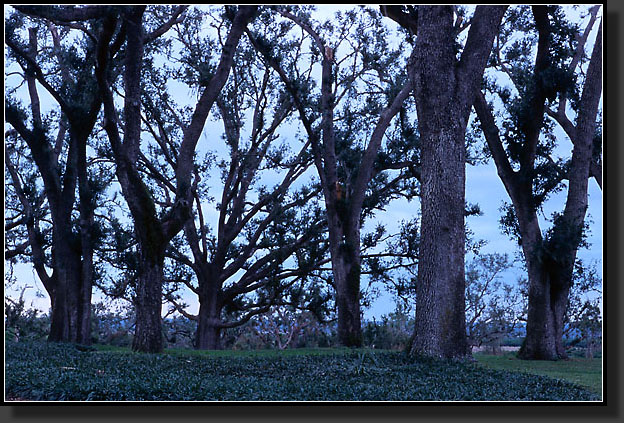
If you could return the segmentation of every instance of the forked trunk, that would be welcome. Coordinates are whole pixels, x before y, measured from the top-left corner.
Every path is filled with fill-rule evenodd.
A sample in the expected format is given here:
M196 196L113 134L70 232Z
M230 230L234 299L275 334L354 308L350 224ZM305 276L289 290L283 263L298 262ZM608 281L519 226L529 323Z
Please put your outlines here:
M416 306L416 323L411 352L448 358L469 356L465 317L465 277L464 273L465 237L465 133L474 95L478 89L491 48L506 6L477 6L461 58L458 63L455 49L456 33L453 27L453 10L451 6L419 6L417 26L418 35L415 47L415 65L413 74L418 122L422 148L421 157L421 204L422 214Z
M563 341L564 320L567 307L570 288L571 272L550 260L536 260L532 258L526 260L529 272L528 312L527 319L526 336L518 354L519 358L529 360L555 360L567 358Z

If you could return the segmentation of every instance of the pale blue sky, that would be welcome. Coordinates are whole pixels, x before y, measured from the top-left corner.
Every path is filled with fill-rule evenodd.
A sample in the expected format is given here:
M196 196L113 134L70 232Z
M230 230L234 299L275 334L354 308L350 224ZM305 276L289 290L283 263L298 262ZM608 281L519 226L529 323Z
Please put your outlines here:
M504 201L510 201L491 161L487 165L467 166L466 198L469 203L478 203L484 215L467 218L467 222L477 239L484 239L489 243L481 250L485 253L508 253L513 257L518 249L517 243L501 233L498 221L500 216L499 209ZM602 193L595 181L591 180L589 184L589 200L588 215L591 220L591 232L589 236L590 248L579 251L578 256L586 262L597 261L601 269L602 257ZM365 228L372 228L379 221L383 222L390 232L397 229L401 220L408 220L418 215L420 205L418 199L411 202L400 200L387 207L386 212L379 212L375 219L368 222ZM30 266L26 265L18 265L15 270L21 286L24 284L35 287L26 292L27 302L42 310L47 310L50 305L46 294L43 298L35 298L35 291L46 292ZM394 310L395 305L389 295L383 295L364 313L365 319L377 318ZM562 211L565 200L565 191L552 196L544 206L544 216L549 217L553 211ZM200 146L210 144L210 140L217 140L216 133L221 134L222 128L220 123L208 122L205 136L200 139ZM355 5L321 5L314 16L321 20L339 10L347 10ZM571 150L571 143L560 129L557 136L560 141L557 154L564 157L569 157ZM506 273L507 281L514 282L522 274L520 269L515 269ZM192 314L197 312L197 301L192 295L188 295L185 300L190 304L189 310ZM215 215L211 207L204 207L208 218ZM594 30L586 51L590 51L596 31ZM50 100L46 98L45 90L41 89L42 103ZM14 297L18 295L14 288L5 293ZM209 149L218 151L223 149L213 144ZM549 228L542 219L542 230ZM387 19L387 24L392 27L395 23ZM578 12L569 10L577 16ZM99 295L95 294L94 298L99 299ZM283 135L288 135L282 130Z

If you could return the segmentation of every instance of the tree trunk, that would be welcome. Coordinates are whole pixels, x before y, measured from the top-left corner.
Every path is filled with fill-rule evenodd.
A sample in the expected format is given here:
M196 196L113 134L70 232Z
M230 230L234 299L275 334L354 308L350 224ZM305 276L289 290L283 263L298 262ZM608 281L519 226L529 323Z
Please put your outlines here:
M89 120L89 115L84 119L87 123L85 130L77 136L78 140L78 154L77 165L79 196L79 215L80 249L79 253L82 258L80 272L80 279L78 307L79 330L77 342L88 345L91 343L91 308L93 277L94 273L93 264L93 253L94 249L93 242L94 223L96 203L94 189L89 180L87 169L87 155L86 150L88 137L90 132L89 128L93 128L95 119Z
M135 351L153 353L157 353L163 351L162 316L161 318L162 302L163 268L163 259L161 258L155 260L153 255L140 251L140 267L137 284L134 304L136 311L136 325L132 348Z
M78 296L78 325L77 342L83 344L87 345L91 344L91 310L92 296L93 274L93 250L87 251L86 252L83 246L83 252L87 255L83 255L81 266L80 282Z
M432 133L425 129L420 135L428 142L423 145L422 164L422 209L421 238L416 301L416 322L413 352L442 357L461 357L468 353L465 322L465 292L464 259L465 240L464 225L464 194L465 178L463 134L458 134L454 131L437 131ZM427 118L419 110L419 121Z
M66 269L57 269L58 275L56 284L53 298L50 316L50 331L47 339L51 342L69 342L69 327L67 323L69 319L66 300L67 295L66 282Z
M220 284L217 280L211 279L209 275L205 276L199 285L201 292L199 296L200 305L198 316L198 324L196 336L195 348L199 350L214 350L221 349L220 339L221 331L221 314L222 304L219 297ZM206 269L205 265L202 270ZM208 268L207 272L211 272Z
M419 130L422 138L421 201L422 218L420 252L416 293L416 313L415 336L411 352L442 357L462 357L468 353L465 322L465 290L464 267L465 231L464 226L465 192L465 151L464 140L465 124L461 122L462 114L456 108L455 89L456 81L452 29L452 9L446 6L419 9L419 34L416 48L420 49L416 63L416 99Z
M563 343L563 327L577 251L582 237L582 232L587 206L587 190L592 154L592 143L601 92L602 53L602 24L600 24L596 41L593 50L581 99L576 129L569 175L568 192L564 211L560 218L555 221L551 236L540 246L539 253L525 249L525 257L529 271L529 306L527 320L527 335L519 353L519 358L537 360L555 360L567 357Z
M360 306L360 280L361 272L360 229L359 210L353 210L348 199L338 197L335 190L325 189L326 214L328 221L328 227L332 268L336 298L339 343L344 346L353 347L361 347L362 341Z
M92 296L93 274L93 250L86 251L83 244L83 259L81 265L81 276L79 289L78 310L78 329L77 342L83 344L87 345L91 344L91 310Z
M534 260L527 259L529 282L527 323L525 339L518 353L518 357L524 359L549 360L557 360L555 320L552 308L550 279L547 271Z
M449 6L418 6L416 57L413 76L419 130L421 138L421 204L422 216L416 306L416 322L412 352L448 358L470 355L466 334L464 257L465 253L465 132L474 96L478 89L491 47L507 6L480 6L476 9L466 43L458 63L454 45L456 36L453 26L453 8Z
M529 272L528 312L527 319L526 336L517 356L522 359L541 360L555 360L568 358L563 343L564 319L567 307L569 291L569 277L564 276L563 271L558 265L550 260L545 260L540 263L535 258L527 259L527 265Z
M54 293L54 300L52 304L50 331L47 341L56 342L77 342L77 330L78 320L76 287L80 284L79 257L76 256L73 243L71 230L67 228L67 224L57 221L53 236L54 240L53 252L55 269L58 275Z
M221 334L221 322L220 318L214 316L209 312L208 307L203 306L200 302L200 308L197 332L196 337L195 349L200 350L217 350L221 349L221 344L220 340Z
M336 304L338 315L338 336L340 344L349 347L361 347L362 343L361 321L360 310L360 287L361 261L359 251L359 236L358 239L343 243L336 248L336 252L332 254L332 267L336 291Z

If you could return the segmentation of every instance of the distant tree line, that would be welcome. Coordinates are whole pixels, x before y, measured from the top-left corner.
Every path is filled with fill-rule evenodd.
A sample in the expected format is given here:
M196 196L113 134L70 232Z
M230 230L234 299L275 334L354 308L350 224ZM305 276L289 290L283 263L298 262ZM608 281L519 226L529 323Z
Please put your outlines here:
M356 7L321 22L314 19L311 6L13 6L5 16L5 44L7 48L5 112L5 263L29 262L50 298L48 341L88 344L93 341L93 323L103 315L92 306L93 289L132 305L132 349L154 353L187 337L197 349L233 348L231 334L242 327L255 332L253 339L284 349L335 324L338 344L351 347L372 344L406 348L408 353L458 359L469 355L472 346L511 333L521 319L526 319L526 335L519 354L523 359L565 359L564 337L576 329L586 338L596 335L600 312L597 302L583 295L599 286L599 278L576 258L578 250L586 245L588 184L593 177L602 189L601 162L602 25L598 6L585 8L583 24L567 17L563 6L477 6L472 15L462 6L406 6ZM500 222L505 233L517 239L527 277L523 288L500 280L499 274L511 266L507 255L480 255L466 265L471 242L465 218L480 211L465 201L466 165L480 161L492 160L510 198ZM382 282L414 315L408 320L397 313L383 330L394 330L392 342L362 319L362 309L370 299L365 281ZM393 200L420 200L420 214L392 234L381 224L368 233L367 223L380 219ZM554 214L546 231L537 220L547 199L556 192L566 192L564 211ZM5 299L5 321L21 315L21 303ZM184 300L189 294L198 298L198 314L192 314ZM570 157L557 157L556 148L567 143L573 148ZM171 314L182 315L184 329L171 329ZM598 32L591 50L588 37L596 26ZM561 127L567 140L554 134Z

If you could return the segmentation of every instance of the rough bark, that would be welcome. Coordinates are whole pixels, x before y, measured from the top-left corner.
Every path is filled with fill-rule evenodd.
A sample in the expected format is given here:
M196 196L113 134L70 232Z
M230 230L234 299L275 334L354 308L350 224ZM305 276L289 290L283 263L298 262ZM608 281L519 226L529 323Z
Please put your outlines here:
M198 326L196 336L195 348L199 350L214 350L221 349L220 338L222 326L221 315L221 311L223 306L220 296L220 284L218 280L206 280L200 284L201 290L199 297L200 306L198 316ZM206 269L209 274L209 269Z
M359 230L343 242L336 245L332 243L331 249L332 255L332 268L336 290L336 302L338 322L338 337L341 344L350 347L361 347L362 343L360 300L360 287L361 265Z
M115 15L110 15L104 25L99 47L96 73L104 104L105 116L105 129L109 137L115 158L117 176L132 215L142 263L137 280L136 296L137 320L133 350L145 352L161 352L163 343L161 314L164 252L170 240L181 230L190 217L190 206L192 202L190 182L193 165L193 153L211 107L226 81L232 65L234 52L245 27L255 12L256 6L241 6L234 19L215 74L201 96L189 125L184 130L184 135L177 160L176 175L177 182L175 203L165 216L159 218L152 198L137 169L137 160L140 149L141 133L141 64L146 36L143 32L143 15L145 6L137 6L124 12L127 46L124 64L124 133L122 142L119 132L119 126L111 90L111 82L107 80L107 68L109 60L109 47L116 24Z
M160 352L163 348L162 323L161 313L162 307L163 263L163 257L154 257L153 252L145 251L140 251L140 258L139 262L140 268L134 301L136 316L136 324L132 347L133 351L148 352Z
M537 360L544 359L553 360L567 357L563 343L563 324L572 282L573 270L587 208L587 192L591 166L594 131L601 92L602 52L602 25L601 23L593 50L581 99L573 141L574 145L569 174L568 190L565 207L560 220L556 222L550 239L546 240L545 245L548 253L546 257L537 255L525 256L529 266L541 268L542 272L529 275L529 313L527 317L527 335L519 353L519 358ZM543 331L544 323L547 327L552 322L552 330ZM542 316L540 312L545 313L546 317Z
M451 6L423 7L418 9L418 36L415 47L417 51L415 71L413 75L419 130L422 141L421 166L421 238L418 274L415 333L410 352L448 358L469 355L465 324L465 281L464 272L465 238L464 214L465 200L465 131L473 98L481 78L499 24L506 7L477 7L461 60L456 64L454 48L453 10Z
M569 182L565 210L555 225L549 238L544 240L539 226L537 212L533 206L532 179L526 176L533 170L535 148L540 131L544 107L533 101L535 115L525 129L526 140L521 168L517 171L513 170L504 150L492 113L482 93L477 94L474 105L499 175L511 199L517 218L523 252L527 265L529 283L528 300L527 333L518 355L521 359L540 360L555 360L567 357L562 339L564 319L572 282L572 276L587 206L587 187L591 172L592 145L601 90L602 46L601 39L602 31L600 25L597 39L593 50L581 99L576 127L564 128L573 141L572 160L568 174ZM544 17L545 11L535 8L533 13L542 18L536 19L541 29L540 38L545 39L548 34ZM547 60L547 43L539 43L536 62ZM544 68L536 63L534 77L538 79L540 70ZM532 95L544 103L544 94L539 92Z

